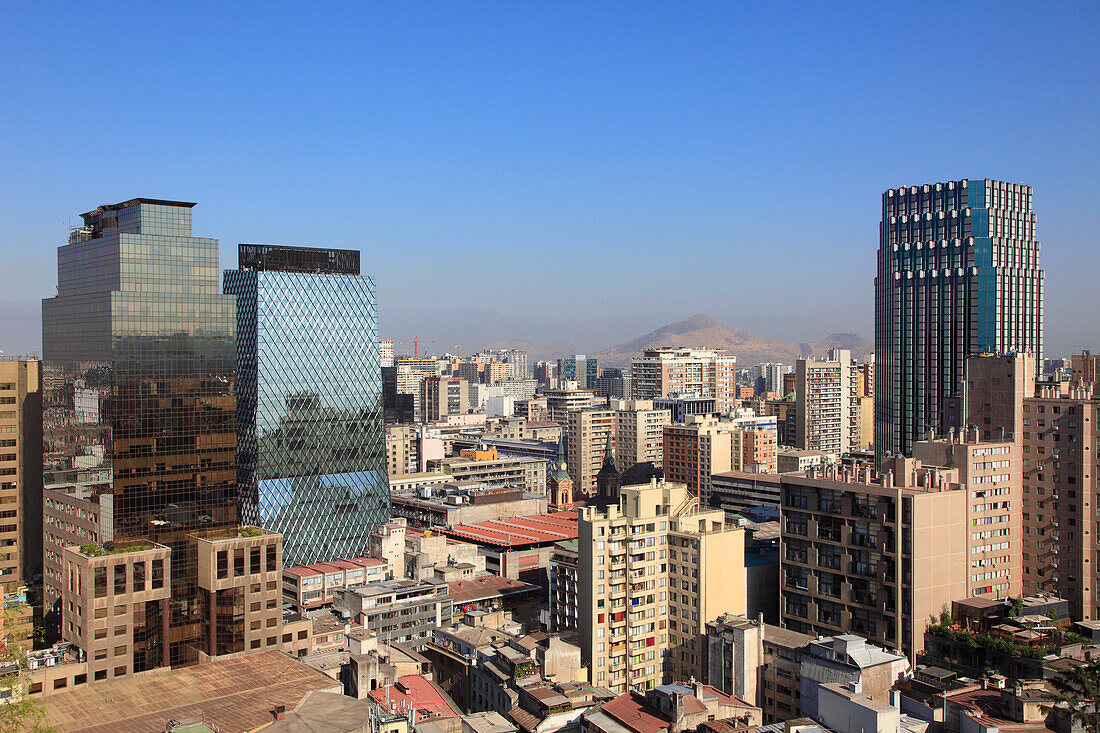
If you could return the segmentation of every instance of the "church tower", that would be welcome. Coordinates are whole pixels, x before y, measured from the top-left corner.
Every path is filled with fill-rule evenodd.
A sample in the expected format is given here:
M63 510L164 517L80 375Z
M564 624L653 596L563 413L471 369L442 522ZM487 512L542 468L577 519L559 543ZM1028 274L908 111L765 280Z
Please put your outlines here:
M596 476L597 498L597 505L604 506L618 503L619 490L621 483L621 475L615 467L615 457L611 434L608 433L603 464Z
M573 508L573 482L568 475L563 436L559 441L556 459L547 482L549 497L549 508L556 510L567 510Z

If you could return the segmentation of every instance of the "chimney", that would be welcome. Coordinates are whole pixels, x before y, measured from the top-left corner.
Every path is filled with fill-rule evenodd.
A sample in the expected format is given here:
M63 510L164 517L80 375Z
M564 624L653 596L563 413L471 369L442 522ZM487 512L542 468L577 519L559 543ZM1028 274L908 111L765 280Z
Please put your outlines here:
M977 426L972 426L971 433L971 442L976 444L980 442L980 435L979 430Z
M280 704L274 706L271 712L273 716L273 721L283 720L285 717L285 705Z
M955 441L955 436L956 430L954 426L950 427L948 432L949 442L950 445L954 445Z
M888 470L885 474L883 480L883 486L886 488L893 488L893 470Z

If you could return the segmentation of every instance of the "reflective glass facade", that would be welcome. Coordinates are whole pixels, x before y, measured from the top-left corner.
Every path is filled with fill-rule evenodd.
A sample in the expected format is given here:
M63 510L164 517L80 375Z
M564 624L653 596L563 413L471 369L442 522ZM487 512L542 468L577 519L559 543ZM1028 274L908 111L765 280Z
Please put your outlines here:
M176 666L196 663L208 646L202 637L209 595L199 588L195 534L237 533L235 382L236 309L233 297L219 293L217 240L191 236L191 203L136 199L83 214L85 225L71 233L69 243L58 250L58 294L43 301L44 488L92 499L106 515L105 522L116 545L148 539L171 547L171 599L134 606L143 630L127 653L132 654L134 672L165 664ZM44 560L47 603L57 599L60 579L48 545Z
M884 194L875 286L875 414L874 441L877 460L894 453L911 454L913 441L931 430L942 433L944 400L957 393L965 377L966 356L981 353L1027 353L1035 356L1038 369L1043 363L1043 330L1044 274L1039 266L1040 252L1030 186L985 179L969 179L887 190Z
M326 250L264 246L265 257L254 256L258 245L240 245L242 270L224 272L224 290L237 298L238 360L238 477L241 523L256 523L284 535L284 564L309 563L364 554L371 531L389 518L390 504L386 465L378 330L373 280L358 272L358 257L314 257L309 254Z

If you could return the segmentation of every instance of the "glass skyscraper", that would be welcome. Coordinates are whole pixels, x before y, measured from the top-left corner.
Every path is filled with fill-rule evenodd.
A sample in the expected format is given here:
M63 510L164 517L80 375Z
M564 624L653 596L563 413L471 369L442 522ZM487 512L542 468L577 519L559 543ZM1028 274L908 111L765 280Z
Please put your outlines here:
M895 453L910 455L914 440L930 431L942 432L944 400L958 392L965 377L966 356L983 353L1027 353L1035 356L1037 368L1043 364L1043 320L1044 274L1039 267L1040 244L1036 239L1031 187L986 179L970 179L887 190L884 194L875 286L875 413L874 438L877 459Z
M235 381L236 312L233 298L218 291L218 240L191 236L191 203L137 198L82 214L85 225L72 231L67 245L58 248L58 295L42 302L44 488L87 500L101 513L99 542L123 546L150 540L171 548L170 598L115 607L114 620L133 629L132 638L116 637L115 655L126 655L124 671L191 664L210 649L208 624L213 615L214 595L200 587L197 537L237 536ZM44 588L47 604L57 603L67 582L59 564L60 549L46 545ZM149 568L154 584L166 561L156 558ZM61 608L45 609L59 617Z
M224 272L224 292L236 296L238 343L238 486L242 521L283 533L285 565L357 556L366 551L371 531L389 518L390 502L386 463L378 325L373 280L360 274L358 251L240 244L239 269Z

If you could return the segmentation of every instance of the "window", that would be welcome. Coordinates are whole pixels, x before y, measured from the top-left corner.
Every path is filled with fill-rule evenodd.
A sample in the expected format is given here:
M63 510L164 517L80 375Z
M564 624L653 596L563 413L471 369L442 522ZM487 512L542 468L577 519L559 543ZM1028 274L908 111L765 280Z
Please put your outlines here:
M94 671L94 680L98 681L105 680L107 676L107 671L105 670Z
M228 578L228 550L221 550L217 552L216 567L217 579L224 579Z
M261 572L261 553L259 547L253 547L250 551L250 574L257 574Z
M126 592L126 566L123 564L114 565L113 575L114 573L114 594L122 594Z
M273 544L266 546L266 570L269 572L277 570L276 553L276 546Z
M159 589L163 588L164 582L164 560L159 558L152 560L152 589Z

